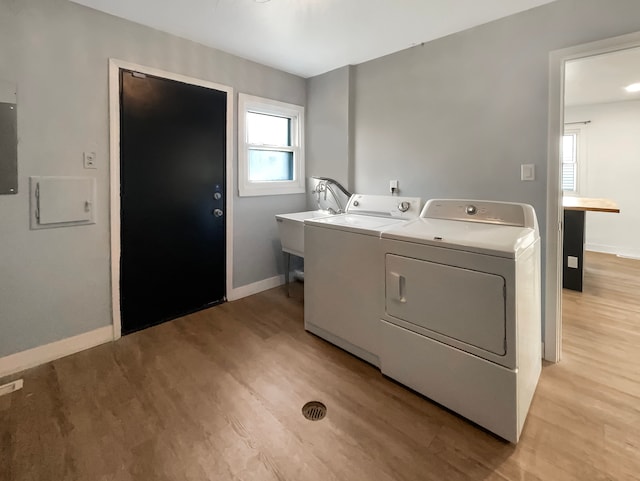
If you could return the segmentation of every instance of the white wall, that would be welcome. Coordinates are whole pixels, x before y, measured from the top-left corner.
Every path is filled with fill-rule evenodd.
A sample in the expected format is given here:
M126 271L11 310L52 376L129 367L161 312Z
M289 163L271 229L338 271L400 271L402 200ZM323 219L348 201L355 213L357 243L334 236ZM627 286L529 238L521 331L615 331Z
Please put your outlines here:
M565 122L592 121L588 124L580 127L581 133L584 137L581 143L584 149L579 158L579 195L587 197L610 198L617 202L621 210L620 214L588 212L586 220L586 249L640 258L640 191L638 187L640 179L640 100L592 105L566 107L565 112Z
M0 357L96 329L111 324L110 292L108 102L108 59L112 57L233 87L236 94L242 92L302 105L306 103L306 83L304 79L282 72L63 0L0 0L0 79L18 85L18 154L19 194L0 196ZM282 272L280 246L274 217L276 213L305 210L305 195L298 195L234 199L234 286L238 287L275 276ZM36 175L96 176L98 192L97 225L29 231L28 177ZM96 151L98 169L90 172L82 168L82 151ZM236 156L227 165L236 171ZM237 136L234 128L234 147Z

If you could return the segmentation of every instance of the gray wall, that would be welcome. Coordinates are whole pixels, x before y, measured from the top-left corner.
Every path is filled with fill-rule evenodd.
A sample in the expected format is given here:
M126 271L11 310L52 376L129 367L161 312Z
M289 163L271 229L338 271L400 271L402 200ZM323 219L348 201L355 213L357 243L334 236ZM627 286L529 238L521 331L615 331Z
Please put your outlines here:
M0 357L111 324L110 294L108 100L108 58L112 57L231 86L238 91L297 104L305 105L306 84L304 79L269 68L62 0L0 0L0 78L18 85L19 195L0 195ZM274 214L305 209L305 195L299 195L234 199L234 286L240 286L274 276L280 271L280 250ZM96 176L98 185L97 225L29 231L28 177L33 175ZM82 169L82 151L97 151L98 171ZM236 170L236 156L228 162Z
M337 180L349 190L353 187L352 143L350 133L350 102L352 98L350 94L351 80L351 66L346 66L307 80L307 104L306 117L307 127L305 143L306 161L305 172L307 176L321 176L333 178Z
M489 199L530 203L536 209L543 237L546 223L546 184L549 51L640 30L640 3L636 0L560 0L553 3L355 66L352 70L352 122L354 149L355 193L388 194L389 179L399 179L401 195L421 196L425 199L440 197ZM520 167L522 163L536 164L536 181L520 182ZM310 89L307 96L310 105L323 104L318 92ZM316 126L310 122L306 129L312 133Z
M431 197L464 197L519 201L533 204L544 227L546 188L548 56L551 50L640 30L640 3L636 0L561 0L550 4L359 65L355 69L355 191L372 193L387 193L389 179L400 179L401 194ZM536 164L536 182L520 182L520 166L523 162Z

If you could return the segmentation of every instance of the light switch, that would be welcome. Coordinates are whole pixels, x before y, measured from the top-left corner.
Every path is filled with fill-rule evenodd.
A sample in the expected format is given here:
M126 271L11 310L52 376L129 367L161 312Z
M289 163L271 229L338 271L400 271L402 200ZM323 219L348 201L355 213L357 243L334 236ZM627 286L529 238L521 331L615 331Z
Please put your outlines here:
M531 181L535 180L535 164L522 164L521 167L521 180L524 181Z
M567 256L567 266L570 268L577 269L578 267L578 257L572 256Z

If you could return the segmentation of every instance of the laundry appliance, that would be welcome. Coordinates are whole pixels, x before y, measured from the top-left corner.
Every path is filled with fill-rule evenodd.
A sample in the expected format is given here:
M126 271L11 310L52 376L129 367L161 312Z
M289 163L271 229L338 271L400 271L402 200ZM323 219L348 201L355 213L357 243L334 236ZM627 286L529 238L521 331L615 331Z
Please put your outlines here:
M304 233L305 252L304 321L305 329L373 364L378 366L379 330L379 321L384 299L384 260L380 255L380 235L384 230L417 218L420 212L421 199L413 197L383 196L354 194L347 204L346 213L328 217L305 220Z
M384 306L378 332L384 342L379 344L380 369L383 373L512 442L518 441L541 371L541 303L539 230L534 209L525 204L464 200L429 200L418 219L387 229L381 233L380 257L384 258L385 280Z

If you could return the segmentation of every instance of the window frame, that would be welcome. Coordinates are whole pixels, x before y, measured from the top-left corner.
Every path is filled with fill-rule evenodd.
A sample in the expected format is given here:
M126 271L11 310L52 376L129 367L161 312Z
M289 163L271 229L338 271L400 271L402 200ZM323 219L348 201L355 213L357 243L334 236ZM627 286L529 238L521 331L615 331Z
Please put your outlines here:
M575 135L575 151L574 174L574 180L575 190L565 190L563 185L561 185L561 190L565 195L574 196L580 195L581 188L586 176L586 159L585 140L586 130L580 126L575 126L573 125L564 129L563 136L571 135ZM562 178L564 161L563 160L563 154L560 157L560 173Z
M562 187L562 191L568 193L578 193L578 150L579 132L572 130L565 130L562 138L563 140L563 145L561 159L561 169ZM564 157L564 138L572 135L573 139L573 162L565 162ZM574 189L565 189L564 180L564 168L565 164L573 164L573 183Z
M304 107L270 99L239 93L238 98L238 191L240 197L251 196L278 195L305 193L304 158ZM249 180L249 149L283 152L293 152L293 180L253 181ZM254 113L284 117L290 119L290 131L291 146L254 144L248 143L247 120L247 113Z

